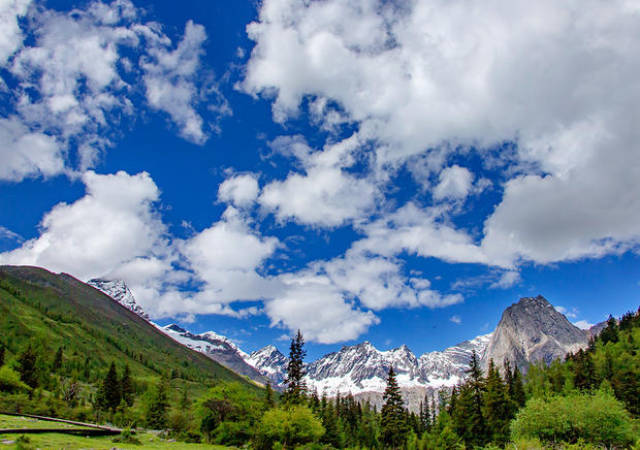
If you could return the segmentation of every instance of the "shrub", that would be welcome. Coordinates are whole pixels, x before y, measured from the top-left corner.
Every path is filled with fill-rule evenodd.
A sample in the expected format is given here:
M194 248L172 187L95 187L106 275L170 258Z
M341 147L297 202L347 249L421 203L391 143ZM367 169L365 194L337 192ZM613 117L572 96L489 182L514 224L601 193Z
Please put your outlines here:
M32 389L20 379L20 374L7 366L2 366L0 369L0 392L8 392L12 393L17 392L24 392L29 391Z
M620 402L609 393L602 391L593 394L585 394L575 393L565 397L557 396L546 399L540 398L531 399L518 414L511 427L513 441L524 439L538 439L544 443L549 443L553 444L563 442L571 444L577 443L580 439L589 444L609 446L629 446L634 440L631 417Z

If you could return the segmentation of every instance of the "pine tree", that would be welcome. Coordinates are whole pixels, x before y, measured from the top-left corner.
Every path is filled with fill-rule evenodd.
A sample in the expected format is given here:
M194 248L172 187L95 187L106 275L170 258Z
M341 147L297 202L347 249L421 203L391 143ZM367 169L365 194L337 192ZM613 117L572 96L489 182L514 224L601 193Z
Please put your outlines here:
M266 386L265 401L265 405L266 409L274 408L275 404L273 390L269 381Z
M409 429L408 425L405 420L405 410L393 367L390 367L386 388L383 397L384 403L381 412L382 441L387 445L393 448L397 448L402 446L406 440Z
M134 397L135 391L132 378L131 377L129 365L127 364L124 368L122 377L120 383L121 392L122 400L124 400L127 406L132 406L134 401Z
M523 378L519 369L516 365L513 370L512 383L509 387L509 397L511 398L518 408L525 406L526 399Z
M426 394L424 398L420 405L420 416L421 432L427 431L431 428L432 422L432 418L430 409L429 400Z
M289 360L287 367L287 377L285 382L287 386L283 395L284 403L291 404L299 404L304 400L306 391L306 386L303 379L305 373L303 360L306 355L304 348L304 339L299 329L295 338L291 340Z
M511 410L505 387L499 373L491 359L489 365L486 383L486 390L484 402L484 415L486 419L487 430L490 440L500 446L504 446L508 440L509 424L511 417Z
M115 364L116 363L112 362L106 376L103 381L99 394L99 405L105 409L115 410L120 404L122 397L121 387L119 382Z
M167 414L169 406L167 393L168 387L166 378L163 376L157 386L149 404L148 405L146 414L147 426L154 429L165 429L167 425Z
M485 382L483 378L479 360L475 351L473 351L469 367L467 371L468 377L466 382L461 386L453 415L457 434L470 446L481 446L488 442L488 438L485 420L483 413L483 407L485 387Z
M54 356L54 358L52 364L52 371L55 372L59 371L62 367L63 350L62 347L59 347Z
M5 348L4 344L0 344L0 367L4 365L5 352Z
M35 388L38 386L37 368L37 356L30 343L25 351L20 354L18 358L18 371L20 374L21 380L30 387Z
M607 344L609 342L616 343L619 339L618 327L617 322L611 315L607 322L607 326L600 332L599 338L603 344Z

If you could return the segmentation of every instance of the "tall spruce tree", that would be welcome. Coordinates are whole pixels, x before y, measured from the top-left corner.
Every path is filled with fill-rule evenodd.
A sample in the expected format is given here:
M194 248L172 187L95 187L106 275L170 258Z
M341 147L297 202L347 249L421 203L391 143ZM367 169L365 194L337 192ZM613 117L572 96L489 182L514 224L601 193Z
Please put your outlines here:
M53 359L51 368L53 372L57 372L58 371L62 368L63 356L63 350L61 346L60 346L56 352Z
M288 404L298 404L304 401L306 390L306 386L303 379L305 373L303 360L306 355L304 348L304 340L301 332L299 329L295 337L291 342L289 360L287 367L287 376L285 382L287 386L283 395L284 402Z
M122 377L120 381L121 395L127 406L132 406L134 401L134 397L135 391L132 378L131 377L130 369L127 363L124 368Z
M409 427L405 419L405 410L393 366L389 370L386 388L382 398L384 402L381 412L381 423L382 439L383 443L390 447L395 448L403 446L406 440Z
M20 373L20 377L23 382L32 388L36 388L38 386L37 365L37 355L30 343L27 348L18 356L18 372Z
M523 377L519 369L516 364L513 370L511 384L508 391L509 396L519 409L524 406L526 401L526 396L524 386Z
M467 373L468 377L465 383L461 386L457 401L453 415L457 432L463 439L468 446L482 446L488 442L488 438L485 419L483 414L485 383L477 354L473 350Z
M116 369L115 363L113 361L103 381L100 389L98 395L99 396L98 401L101 407L105 409L115 410L120 404L122 397L122 392Z
M265 405L266 409L274 408L275 404L273 390L270 382L267 382L265 396Z
M500 446L504 446L508 440L509 434L509 425L511 418L511 411L505 385L492 359L491 358L489 365L486 382L486 390L484 402L484 415L486 419L487 432L490 440Z
M3 364L4 366L5 351L5 345L0 343L0 368Z
M169 406L167 390L168 391L168 380L163 376L160 380L147 407L146 418L147 426L154 429L165 429L168 421L167 415Z

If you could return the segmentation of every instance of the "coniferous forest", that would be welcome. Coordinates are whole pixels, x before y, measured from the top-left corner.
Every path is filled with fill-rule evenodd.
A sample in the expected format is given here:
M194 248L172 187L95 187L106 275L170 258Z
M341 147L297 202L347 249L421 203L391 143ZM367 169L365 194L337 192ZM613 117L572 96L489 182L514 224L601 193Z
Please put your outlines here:
M152 346L145 355L132 351L125 342L112 337L92 352L87 340L103 339L99 329L51 306L51 289L37 290L4 279L1 285L4 307L11 306L0 321L3 331L0 341L0 412L27 413L115 425L121 428L158 430L165 438L179 441L264 449L281 448L396 448L419 449L494 448L628 448L638 445L640 408L640 311L609 319L606 326L587 348L566 356L565 360L531 365L522 371L507 360L500 366L491 361L485 371L477 354L473 354L463 383L422 400L419 411L407 411L392 366L389 371L381 409L348 395L329 398L305 386L304 339L300 331L291 341L285 388L281 394L268 385L263 388L220 368L215 376L197 360L180 360L167 349L155 351L174 355L170 366L155 360ZM78 328L87 333L72 340L60 340L52 334L46 340L33 329L34 324L59 333Z

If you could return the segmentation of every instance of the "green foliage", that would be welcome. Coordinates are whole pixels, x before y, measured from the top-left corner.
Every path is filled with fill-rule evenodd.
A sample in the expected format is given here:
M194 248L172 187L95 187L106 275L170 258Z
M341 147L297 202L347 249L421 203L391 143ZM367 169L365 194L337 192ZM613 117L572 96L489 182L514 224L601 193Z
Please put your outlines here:
M258 426L255 440L256 448L263 449L267 449L276 448L276 443L280 443L283 448L290 448L318 441L325 431L320 421L313 413L309 407L301 405L293 405L288 407L270 409L265 412Z
M19 373L7 366L2 366L0 369L0 392L6 392L10 393L21 392L27 392L31 390L31 387L22 381Z
M304 339L299 329L295 337L291 342L289 358L287 366L287 376L285 381L286 387L283 397L283 401L288 404L298 404L302 402L306 393L306 387L303 378L305 374L304 365L303 361L306 354L304 347Z
M147 426L153 429L161 430L166 428L168 420L167 416L169 407L168 396L168 381L163 376L151 394L151 396L147 403L146 414L145 414Z
M499 445L504 446L508 440L509 436L509 424L512 417L512 410L509 399L507 395L506 388L500 375L494 364L493 360L490 360L486 384L486 389L483 414L486 419L486 424L489 441Z
M198 415L200 419L200 430L209 442L227 445L240 445L247 442L252 436L252 431L258 421L263 410L263 402L256 396L245 389L238 383L221 383L208 391L198 404Z
M548 399L540 398L531 399L519 413L512 425L512 436L513 440L524 439L538 439L543 442L554 444L562 442L575 443L581 439L585 442L609 447L614 446L629 446L634 440L632 425L632 419L621 403L608 393L603 391L599 391L594 394L580 393L575 393L568 396L554 396Z
M409 428L405 418L405 410L403 401L393 368L392 366L389 370L386 388L383 397L384 404L381 410L381 439L386 445L394 448L402 445L406 441Z
M20 377L23 382L32 388L36 388L38 384L37 368L36 364L37 360L37 356L30 343L25 350L20 354L17 361L18 365L18 372L20 373Z

